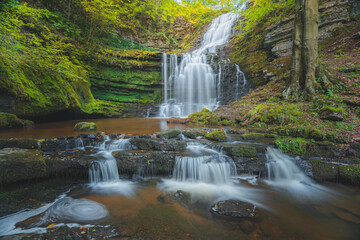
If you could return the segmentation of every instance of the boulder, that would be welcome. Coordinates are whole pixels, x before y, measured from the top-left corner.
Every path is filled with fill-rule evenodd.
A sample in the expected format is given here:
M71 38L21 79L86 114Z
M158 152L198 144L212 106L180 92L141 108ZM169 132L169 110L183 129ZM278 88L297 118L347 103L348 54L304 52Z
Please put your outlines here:
M205 135L205 137L206 139L216 141L223 142L227 141L227 136L224 130L220 129L222 130L215 130L210 132Z
M202 129L187 129L189 130L185 130L182 132L184 136L192 139L196 139L198 137L202 137L206 135L207 133L207 131Z
M173 130L169 130L155 133L155 134L157 138L168 139L174 138L178 136L181 132L178 130L171 129Z
M336 109L332 108L325 108L327 109L323 109L320 113L320 117L322 120L337 121L343 121L344 119L343 115L341 110Z
M97 127L95 123L93 122L80 122L76 124L74 128L74 131L96 131L97 129Z
M357 185L360 185L360 164L352 164L350 165L345 165L339 166L339 176L342 181L345 182Z
M118 168L120 173L132 174L136 173L143 177L150 177L160 175L170 175L173 169L175 160L175 156L174 152L166 152L160 151L150 152L132 151L130 152L120 151L118 152L114 152L113 155L117 162Z
M46 174L46 166L45 159L41 151L37 150L22 149L16 148L6 148L1 150L0 151L0 184L5 184L12 183L24 180L27 180L44 177Z
M0 149L7 148L13 148L30 149L38 149L39 147L38 140L29 138L13 138L9 139L0 139Z
M253 204L248 202L244 202L237 200L226 200L224 201L220 201L211 206L210 211L211 213L222 216L228 216L238 218L254 218L256 215L256 206Z
M30 127L34 125L33 121L25 120L19 118L15 115L13 114L0 112L0 129L8 129L21 128Z
M148 150L167 151L180 151L185 150L187 145L186 142L173 140L157 139L156 139L135 138L134 138L130 140L130 143L135 146L140 150Z

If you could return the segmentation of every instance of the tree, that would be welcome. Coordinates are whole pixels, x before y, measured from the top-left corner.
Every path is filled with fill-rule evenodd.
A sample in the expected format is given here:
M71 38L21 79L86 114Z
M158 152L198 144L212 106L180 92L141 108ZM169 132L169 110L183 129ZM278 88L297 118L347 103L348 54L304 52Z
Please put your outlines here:
M316 70L318 66L318 33L319 11L318 13L319 5L319 0L296 0L295 25L293 39L293 50L291 72L291 83L288 89L284 93L286 96L299 94L299 92L304 92L310 95L315 94L316 82Z

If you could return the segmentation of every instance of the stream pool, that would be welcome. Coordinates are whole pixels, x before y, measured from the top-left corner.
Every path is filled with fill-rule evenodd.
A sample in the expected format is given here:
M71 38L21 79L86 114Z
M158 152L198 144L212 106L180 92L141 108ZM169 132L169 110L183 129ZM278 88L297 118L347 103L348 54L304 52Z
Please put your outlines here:
M106 181L95 181L91 183L74 183L53 202L36 209L28 210L0 217L0 240L3 236L44 232L63 224L71 224L68 226L112 226L116 228L120 236L111 239L275 239L360 239L360 187L348 186L332 183L317 184L302 173L293 181L292 176L284 178L276 171L278 178L271 180L231 174L225 169L223 173L226 178L222 183L207 180L216 170L216 166L228 166L228 156L221 161L217 158L213 162L214 156L224 156L221 152L207 148L200 144L192 142L187 148L193 152L191 156L182 156L176 159L191 162L175 165L190 172L178 173L179 177L128 179L121 175ZM114 132L123 132L129 134L152 134L157 131L173 128L188 128L188 126L176 125L168 125L164 119L109 119L105 120L93 120L98 124L99 130L109 133ZM35 137L42 138L78 135L72 131L75 122L41 124L32 129L1 131L0 137ZM249 202L256 205L256 217L240 219L215 215L208 210L216 201L232 199ZM268 147L272 169L276 168L277 160L284 159L291 162L291 158ZM193 166L190 157L200 162L198 166ZM196 171L206 171L207 176L198 176ZM106 151L109 159L115 161ZM200 158L206 153L209 157ZM1 195L7 190L0 190ZM281 163L287 165L291 163Z

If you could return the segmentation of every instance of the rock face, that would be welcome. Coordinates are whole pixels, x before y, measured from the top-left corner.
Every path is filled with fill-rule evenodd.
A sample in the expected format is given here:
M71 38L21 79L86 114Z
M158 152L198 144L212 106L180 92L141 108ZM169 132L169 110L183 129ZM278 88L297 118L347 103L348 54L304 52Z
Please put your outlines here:
M319 25L319 42L325 39L333 36L333 31L342 27L346 23L350 22L353 15L356 15L359 3L355 0L343 0L341 1L327 0L322 2L319 9L320 20ZM275 58L282 58L288 56L292 54L292 39L294 24L294 15L288 17L278 21L266 29L267 32L265 36L264 45L265 48L270 50L274 57Z
M0 112L0 129L6 129L23 128L33 126L34 124L32 121L20 119L16 115L8 113L4 113ZM0 100L1 102L1 98Z
M239 218L252 218L256 216L256 211L255 213L256 206L250 203L237 200L225 200L227 201L222 201L218 202L211 206L210 210L213 214L217 214L217 215L234 217Z
M74 128L74 131L96 131L97 129L97 127L95 123L91 122L80 122L76 124Z
M46 174L46 166L45 159L41 151L37 150L33 150L13 148L5 148L0 151L0 184L4 184L16 182L20 181L25 180L44 177Z
M130 143L137 147L140 150L147 150L168 151L180 151L185 150L186 146L187 146L186 142L173 140L153 139L138 138L134 138L130 140Z

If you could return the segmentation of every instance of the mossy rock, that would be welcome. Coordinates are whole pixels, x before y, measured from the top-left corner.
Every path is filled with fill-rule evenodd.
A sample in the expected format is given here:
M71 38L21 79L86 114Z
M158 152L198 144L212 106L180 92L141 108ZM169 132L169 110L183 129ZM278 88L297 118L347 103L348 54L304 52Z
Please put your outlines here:
M21 128L30 127L34 125L33 121L25 120L19 118L15 115L13 114L0 112L0 129L10 129Z
M188 129L190 130L185 130L182 132L184 136L192 139L196 139L197 137L201 137L205 136L207 132L206 130L198 129Z
M334 121L342 121L344 120L343 113L341 108L337 108L330 106L327 106L323 107L319 114L321 119L325 120Z
M257 152L255 147L251 147L239 146L237 147L233 147L232 150L232 154L233 156L242 157L252 157L256 156Z
M220 129L222 130L215 130L210 132L205 135L205 137L206 139L211 140L222 142L226 142L227 140L227 136L224 130Z
M265 138L265 134L261 133L245 133L247 134L243 134L241 137L246 140L259 140Z
M138 138L134 138L130 140L130 143L135 146L140 150L147 150L168 151L181 151L186 149L187 145L187 143L183 141L170 140L162 139L152 139Z
M312 170L314 179L318 181L335 181L338 179L339 175L338 170L338 166L333 164L327 163L317 159L310 159L310 163L312 164Z
M0 151L0 184L5 184L12 183L24 180L27 180L44 177L46 174L46 166L45 159L42 152L38 150L33 150L13 148L6 148Z
M325 139L325 135L318 129L314 128L316 129L312 129L309 134L309 137L316 140L321 140Z
M95 123L93 122L80 122L76 124L74 128L74 131L96 131L97 129L97 127Z
M155 133L156 135L156 137L165 139L169 139L177 137L181 132L178 130L166 130L168 131L164 131Z
M36 149L39 147L38 140L29 138L23 138L25 139L19 138L15 138L13 139L0 139L0 149L7 148L12 148L31 149Z
M345 165L339 166L339 172L340 178L342 181L358 185L360 185L360 164L353 164L351 165Z

